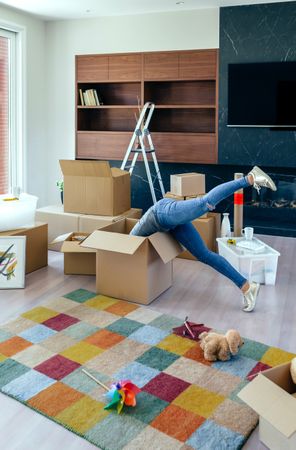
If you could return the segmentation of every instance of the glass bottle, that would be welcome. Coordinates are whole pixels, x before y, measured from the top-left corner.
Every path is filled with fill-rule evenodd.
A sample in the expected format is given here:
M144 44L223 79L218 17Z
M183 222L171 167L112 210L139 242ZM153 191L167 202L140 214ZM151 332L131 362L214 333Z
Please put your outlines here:
M229 219L229 213L223 213L223 219L221 225L221 237L231 237L231 227Z

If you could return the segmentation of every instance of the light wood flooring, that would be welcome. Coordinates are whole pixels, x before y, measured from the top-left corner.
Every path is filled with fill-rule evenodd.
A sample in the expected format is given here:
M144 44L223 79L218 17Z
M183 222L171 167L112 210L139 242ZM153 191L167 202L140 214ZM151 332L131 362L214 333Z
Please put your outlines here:
M263 240L281 253L278 266L277 281L275 286L261 286L256 310L248 314L241 311L241 299L239 290L229 281L213 270L198 262L180 259L174 260L174 285L151 304L149 308L183 318L188 315L189 319L222 329L237 328L243 336L296 353L296 303L295 299L296 285L296 239L280 237L262 236ZM86 441L12 399L0 394L0 450L59 450L65 448L69 450L89 450L97 448ZM49 252L49 266L26 276L26 288L22 290L0 291L0 324L15 318L23 312L43 303L50 299L58 297L75 289L80 288L95 290L95 277L81 276L64 276L63 271L63 257L61 253ZM251 436L244 448L250 450L262 450L266 448L259 442L257 428Z

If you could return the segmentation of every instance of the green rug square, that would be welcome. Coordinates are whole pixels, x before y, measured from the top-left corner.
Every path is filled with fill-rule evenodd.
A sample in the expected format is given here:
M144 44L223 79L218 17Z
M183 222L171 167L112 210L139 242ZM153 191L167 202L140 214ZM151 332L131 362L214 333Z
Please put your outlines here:
M136 407L125 408L125 414L129 415L138 420L147 424L151 423L169 404L169 403L151 394L141 391L137 396L137 403Z
M115 333L117 333L126 337L127 337L135 331L144 326L144 324L136 321L125 318L121 318L108 326L105 328Z
M180 355L175 354L156 347L153 347L147 351L139 357L136 361L152 368L162 371L172 364L175 361L180 358Z
M139 434L146 426L145 424L125 414L121 414L119 415L115 412L104 419L97 424L86 433L85 437L100 448L111 450L117 450L121 449Z
M1 330L0 328L0 343L5 341L9 339L13 336L12 334L4 330Z
M172 328L177 327L182 325L184 321L180 319L170 316L164 314L158 317L148 324L152 326L159 328L163 330L172 330Z
M240 349L239 354L240 356L244 356L255 360L260 361L262 357L265 353L270 347L262 343L254 341L244 338L244 344Z
M82 340L86 338L100 330L100 328L96 326L89 324L85 322L79 322L63 330L63 333L73 338L78 340Z
M7 359L0 363L0 388L1 388L15 379L19 377L27 372L31 370L32 369L11 359Z
M96 296L97 296L97 294L92 292L85 289L78 289L76 290L71 292L65 295L64 296L64 297L79 303L83 303L88 300Z

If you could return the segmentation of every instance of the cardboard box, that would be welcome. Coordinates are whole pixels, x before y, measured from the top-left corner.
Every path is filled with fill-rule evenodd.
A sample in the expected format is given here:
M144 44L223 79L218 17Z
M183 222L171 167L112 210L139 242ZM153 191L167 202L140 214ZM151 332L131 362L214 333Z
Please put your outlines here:
M238 397L240 398L255 411L259 414L259 438L270 450L295 450L296 446L296 398L291 395L296 392L296 386L293 382L290 373L290 363L285 363L263 372L258 375L238 393Z
M81 243L82 247L97 249L97 266L96 291L101 294L142 304L149 304L158 296L172 285L173 276L172 269L172 261L182 250L180 244L168 233L155 233L148 237L143 237L128 235L138 220L125 218L92 233L86 240Z
M142 215L142 209L132 208L118 216L107 216L85 215L79 215L79 225L78 230L84 232L90 233L97 229L99 229L112 223L119 220L124 217L131 218L140 219Z
M1 232L0 236L26 236L26 260L25 273L27 274L37 270L48 265L48 235L47 224L45 223L36 222L35 226L28 228Z
M64 212L77 213L96 215L106 215L113 216L118 215L130 209L130 173L117 168L110 168L108 161L61 160L60 164L64 179Z
M207 214L207 218L199 218L192 221L193 225L199 233L205 244L211 251L217 251L217 246L216 237L220 235L220 228L221 214L211 212ZM195 260L197 259L188 251L184 250L178 257L186 259Z
M200 194L205 194L205 175L197 173L185 173L181 174L175 174L170 176L170 193L181 196L188 196Z
M195 195L189 196L182 196L176 195L170 192L166 192L164 197L167 198L171 198L177 201L181 201L179 200L185 201L183 200L188 200L203 196L204 194ZM199 217L200 218L207 218L208 214L209 213L206 213Z
M75 230L79 230L79 214L72 214L64 212L63 205L51 205L37 209L36 214L36 220L48 223L48 242L51 243L55 237L63 234L72 232ZM49 243L49 250L51 247Z
M61 250L64 254L64 274L87 275L96 275L96 251L88 248L84 248L79 245L82 239L85 239L89 235L88 233L74 232L67 235L63 241L61 246Z

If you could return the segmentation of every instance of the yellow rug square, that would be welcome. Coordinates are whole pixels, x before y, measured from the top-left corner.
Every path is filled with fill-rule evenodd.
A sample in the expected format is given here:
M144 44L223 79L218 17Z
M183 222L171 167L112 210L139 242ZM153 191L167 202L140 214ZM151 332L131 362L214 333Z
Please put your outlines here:
M4 361L4 360L8 358L4 355L0 353L0 362Z
M188 339L184 339L184 338L173 334L168 336L158 343L159 344L155 347L158 347L164 350L172 352L179 355L183 355L184 354L189 350L197 345L196 342L194 342Z
M225 397L220 395L201 388L195 385L191 385L176 398L173 402L173 404L177 405L186 410L190 411L203 417L208 418L217 407L220 404L225 400Z
M94 400L89 397L85 396L83 398L64 410L55 417L55 419L75 431L80 433L84 433L100 421L104 419L109 413L104 408L105 404Z
M38 323L41 323L47 320L60 314L60 313L45 307L36 307L29 311L22 314L22 317L26 318Z
M63 356L71 360L80 363L78 364L83 364L87 361L97 356L104 351L104 350L94 345L81 341L73 346L72 346L60 353Z
M108 297L107 297L103 295L99 295L95 297L94 297L89 300L87 300L84 304L90 307L95 308L99 310L103 310L108 307L113 305L114 304L119 300Z
M261 362L268 365L273 366L271 367L278 365L289 362L290 361L295 357L295 354L287 352L278 348L272 347L270 347L266 352L261 359Z

